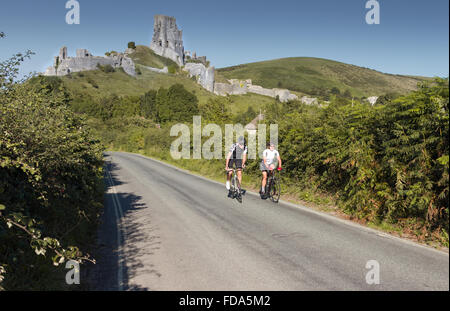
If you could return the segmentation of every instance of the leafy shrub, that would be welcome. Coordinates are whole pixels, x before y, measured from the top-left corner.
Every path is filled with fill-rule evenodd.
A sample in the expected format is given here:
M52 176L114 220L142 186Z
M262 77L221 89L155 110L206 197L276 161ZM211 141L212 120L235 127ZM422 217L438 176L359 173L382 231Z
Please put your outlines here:
M61 289L64 283L64 268L60 265L70 258L81 262L90 258L82 252L95 234L98 214L102 204L102 148L98 141L94 139L86 128L84 120L75 114L66 106L70 98L58 77L38 77L23 83L13 82L20 62L23 58L0 63L0 77L6 77L0 85L0 277L1 287L8 290L18 290Z
M97 64L97 68L102 71L106 73L110 73L115 72L115 69L111 66L113 65L108 64L104 65Z
M173 121L180 122L192 122L192 117L199 113L198 101L197 97L185 89L183 85L179 84L176 84L167 89L162 88L158 90L156 98L156 117L155 121L159 123L164 123Z
M448 203L449 181L448 173L449 98L448 79L437 79L431 84L421 84L418 90L407 95L391 100L389 96L383 98L385 104L372 107L370 104L350 101L344 98L334 98L326 108L310 107L294 102L274 104L267 109L268 122L279 124L280 149L286 171L290 178L299 181L300 187L312 187L322 191L339 194L339 206L349 213L367 221L397 223L412 219L416 226L428 234L444 231L448 233L449 210Z
M168 72L171 74L175 74L178 70L178 67L175 65L170 65L168 68Z
M93 86L91 87L97 88L99 87L97 83L91 78L87 78L87 82Z
M142 71L141 71L140 67L136 67L135 70L136 74L138 75L142 75Z

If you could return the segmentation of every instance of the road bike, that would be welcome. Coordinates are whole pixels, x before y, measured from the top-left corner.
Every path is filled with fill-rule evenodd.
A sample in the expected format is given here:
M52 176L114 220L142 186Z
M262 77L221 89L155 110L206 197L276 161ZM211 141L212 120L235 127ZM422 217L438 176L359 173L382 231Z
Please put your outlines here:
M232 192L232 196L233 200L235 197L239 203L242 203L242 196L243 192L236 172L238 170L243 171L243 169L239 169L229 168L227 171L227 175L229 171L233 171L232 177L231 180L230 191Z
M280 198L281 192L281 184L280 179L278 175L278 170L271 170L268 172L268 176L266 186L266 193L268 194L268 198L270 198L272 202L277 203L278 203Z

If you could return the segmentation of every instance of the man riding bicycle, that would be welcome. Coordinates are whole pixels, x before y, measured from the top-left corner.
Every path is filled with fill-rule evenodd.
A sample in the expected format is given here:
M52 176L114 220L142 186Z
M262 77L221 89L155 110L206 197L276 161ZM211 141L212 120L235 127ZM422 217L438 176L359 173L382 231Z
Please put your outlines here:
M278 162L278 171L281 171L282 163L281 158L278 151L276 150L275 149L275 144L272 142L268 143L267 142L266 148L267 148L263 153L263 158L260 165L260 169L262 172L262 176L261 189L260 191L261 197L265 197L265 191L267 180L268 172L274 170L276 166L276 162Z
M237 142L232 145L227 156L226 161L226 166L227 176L226 187L228 191L229 189L228 198L233 196L230 185L230 181L232 174L231 168L235 167L237 171L237 176L240 184L242 184L242 170L245 166L247 155L247 148L244 137L240 136Z

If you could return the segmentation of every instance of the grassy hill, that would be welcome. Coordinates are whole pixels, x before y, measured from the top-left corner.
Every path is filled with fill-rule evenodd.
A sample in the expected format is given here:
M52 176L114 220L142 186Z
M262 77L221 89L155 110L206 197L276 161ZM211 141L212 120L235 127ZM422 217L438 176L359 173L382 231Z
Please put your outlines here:
M418 82L428 78L387 74L366 68L360 67L326 59L299 57L297 58L286 58L240 65L218 69L218 74L227 79L252 79L254 84L260 85L267 88L285 88L290 90L313 95L319 95L336 87L343 93L348 89L354 96L365 97L384 94L393 92L403 94L415 89Z
M404 93L414 90L421 77L411 77L385 74L372 70L329 60L314 58L287 58L275 60L241 65L219 69L216 73L216 82L223 82L231 78L245 79L251 78L253 83L269 88L287 88L299 95L304 94L319 95L328 92L335 86L342 93L349 91L355 96L361 97L395 92ZM140 96L151 90L156 90L162 87L167 88L178 83L197 96L200 105L206 104L208 100L217 96L205 90L184 72L171 60L157 55L148 47L139 45L130 57L134 59L137 68L142 73L134 77L129 76L120 69L110 72L97 70L75 73L61 78L72 95L75 104L90 99L94 100L114 94L120 96ZM229 108L233 114L244 112L251 106L256 112L265 107L275 99L268 97L250 93L242 96L230 96ZM153 72L142 66L149 66L157 68L169 67L176 68L177 74L162 74Z
M178 65L173 61L167 58L158 55L153 52L149 47L141 45L137 45L134 53L130 54L130 58L132 58L135 63L150 67L162 69L166 66L168 67L173 66L178 67Z
M141 67L141 74L134 77L129 76L122 69L116 69L115 72L104 72L100 70L96 70L74 73L60 78L70 93L74 104L88 100L96 100L110 95L127 96L140 96L151 90L157 90L162 87L167 88L175 84L182 84L186 90L195 94L199 101L200 106L206 104L209 99L219 97L207 91L184 73L170 74L164 74L156 73ZM265 107L267 103L274 102L272 98L255 94L248 94L241 96L230 96L229 107L230 111L234 114L245 112L250 106L256 111Z

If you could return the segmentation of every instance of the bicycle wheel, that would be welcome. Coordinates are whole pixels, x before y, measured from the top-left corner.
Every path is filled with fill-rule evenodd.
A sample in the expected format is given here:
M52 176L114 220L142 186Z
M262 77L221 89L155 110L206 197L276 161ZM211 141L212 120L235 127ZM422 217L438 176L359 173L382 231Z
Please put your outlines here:
M269 198L270 197L271 183L272 178L273 177L269 176L268 175L265 187L265 191L261 198L264 199L264 200Z
M234 194L234 198L235 198L241 203L242 203L241 188L239 180L236 173L236 175L234 175L234 181L235 185Z
M235 176L233 175L231 179L231 185L230 190L232 191L233 195L234 195L236 187L235 182Z
M277 178L273 178L271 181L270 193L269 194L272 201L272 202L277 203L278 203L280 198L281 192L281 187L280 180Z

